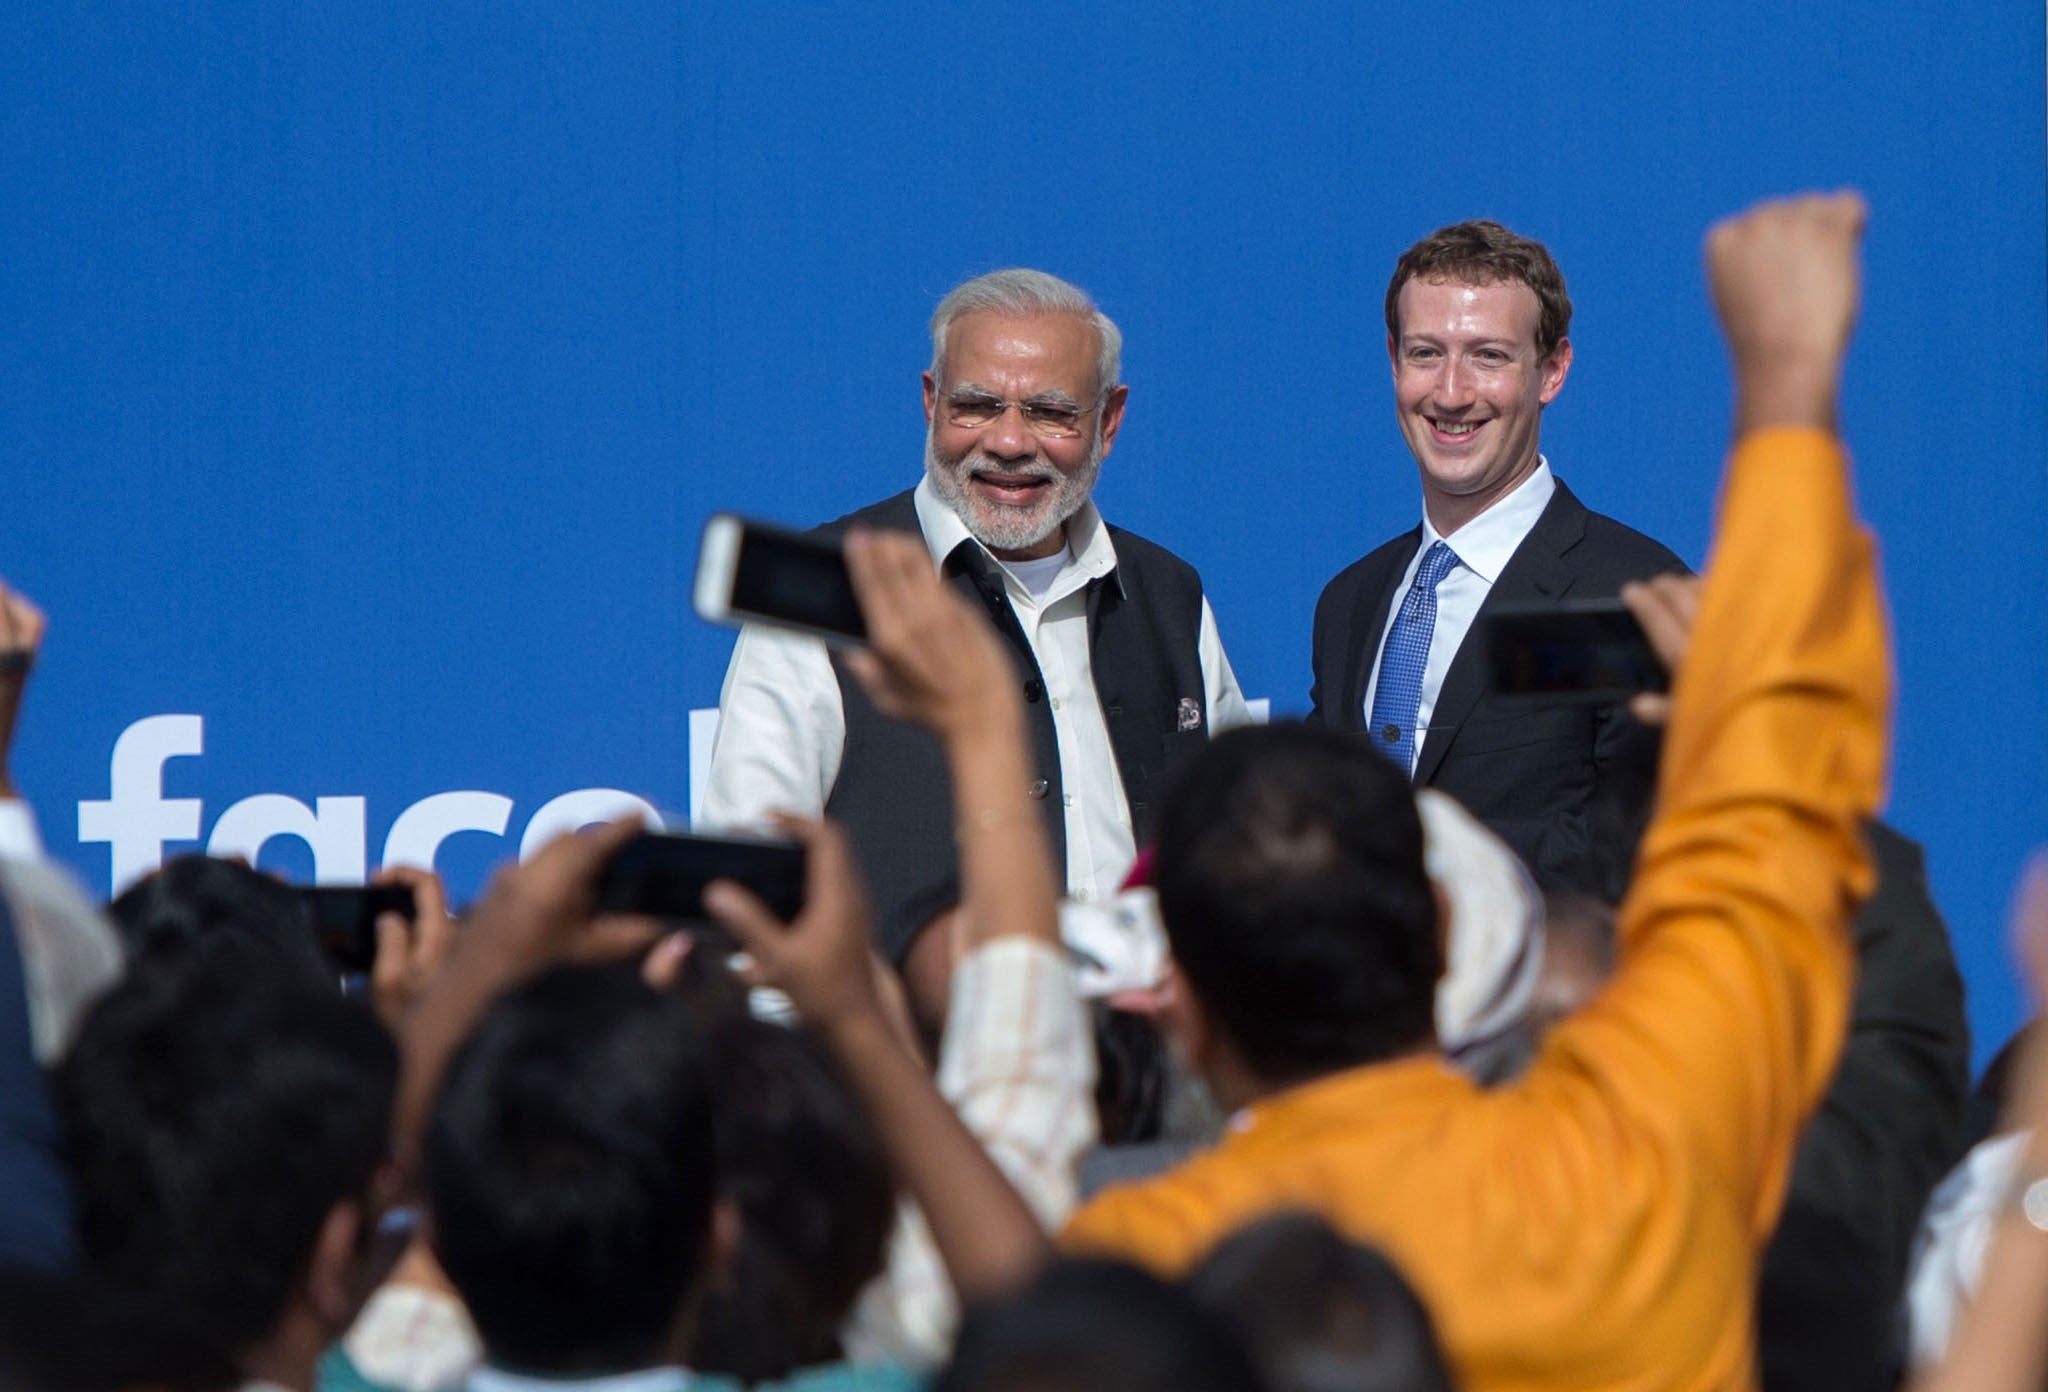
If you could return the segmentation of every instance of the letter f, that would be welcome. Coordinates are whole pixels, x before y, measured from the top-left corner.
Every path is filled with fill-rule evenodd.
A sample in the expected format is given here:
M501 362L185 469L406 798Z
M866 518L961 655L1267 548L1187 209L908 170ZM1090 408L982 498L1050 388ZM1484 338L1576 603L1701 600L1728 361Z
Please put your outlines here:
M161 867L164 842L198 840L202 805L200 799L167 799L162 796L162 768L169 758L203 754L203 718L198 715L159 715L135 722L120 734L111 754L109 798L78 803L78 835L81 843L110 843L112 894L119 895L131 882Z

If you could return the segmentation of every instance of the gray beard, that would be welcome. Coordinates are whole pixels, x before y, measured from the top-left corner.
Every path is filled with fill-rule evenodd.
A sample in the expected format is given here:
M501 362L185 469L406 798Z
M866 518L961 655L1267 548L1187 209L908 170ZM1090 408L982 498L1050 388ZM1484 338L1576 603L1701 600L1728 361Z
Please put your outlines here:
M974 448L950 466L937 455L932 431L928 426L924 467L935 491L978 541L993 552L1016 552L1036 547L1057 533L1088 500L1098 476L1101 457L1099 431L1091 442L1086 464L1072 476L1043 461L1023 465L997 460ZM978 469L1047 478L1051 482L1042 499L1031 507L1014 507L992 504L978 510L968 491L970 475Z

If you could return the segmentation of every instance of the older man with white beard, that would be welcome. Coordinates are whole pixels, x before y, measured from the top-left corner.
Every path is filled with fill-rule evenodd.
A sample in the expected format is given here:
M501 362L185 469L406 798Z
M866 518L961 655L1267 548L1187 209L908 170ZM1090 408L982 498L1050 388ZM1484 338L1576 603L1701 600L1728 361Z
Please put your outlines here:
M985 605L1011 648L1025 700L1038 775L1029 788L1064 859L1068 894L1086 902L1112 894L1149 832L1159 786L1168 771L1211 734L1249 719L1196 572L1166 550L1102 521L1089 495L1122 424L1129 389L1119 382L1121 333L1081 289L1043 272L1013 268L967 281L942 299L932 318L933 361L922 377L926 429L925 478L912 489L821 528L833 534L854 525L919 532L947 577ZM1000 822L953 824L947 775L937 744L921 731L880 714L819 641L751 626L741 633L727 674L700 826L760 826L774 810L832 815L845 825L873 893L878 946L904 969L920 1014L933 1020L942 1008L947 951L941 935L922 931L955 905L955 836L1004 836Z

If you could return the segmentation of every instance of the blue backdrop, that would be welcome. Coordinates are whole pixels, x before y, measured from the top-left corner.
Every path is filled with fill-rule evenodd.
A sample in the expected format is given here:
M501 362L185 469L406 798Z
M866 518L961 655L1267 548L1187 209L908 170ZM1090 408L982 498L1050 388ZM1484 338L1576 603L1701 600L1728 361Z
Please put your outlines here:
M399 841L459 827L439 861L464 896L558 795L597 786L687 807L690 709L714 705L729 641L687 611L696 528L718 506L809 523L907 485L917 474L925 317L950 284L1001 264L1037 264L1088 285L1127 331L1131 412L1099 494L1106 512L1201 566L1244 686L1283 712L1305 707L1311 604L1328 575L1416 516L1414 472L1392 421L1379 304L1393 257L1439 223L1492 215L1552 246L1577 302L1575 371L1546 424L1545 451L1580 495L1701 561L1726 425L1726 376L1697 271L1703 225L1762 193L1849 182L1871 197L1867 303L1845 409L1866 508L1883 536L1902 654L1894 819L1924 841L1970 977L1981 1058L2023 1011L2001 944L2003 905L2048 788L2042 7L2038 1L1497 7L1045 4L56 4L14 0L0 16L0 479L0 570L46 605L55 625L21 731L17 768L54 850L104 891L116 858L247 839L300 818L330 879L377 867L400 814L429 798ZM311 874L308 846L276 838L263 863Z

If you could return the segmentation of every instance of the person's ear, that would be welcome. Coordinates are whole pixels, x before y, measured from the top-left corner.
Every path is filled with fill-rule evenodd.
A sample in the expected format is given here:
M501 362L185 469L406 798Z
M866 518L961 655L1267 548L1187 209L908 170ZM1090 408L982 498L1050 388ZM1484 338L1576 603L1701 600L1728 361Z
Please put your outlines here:
M1572 346L1569 339L1561 339L1541 365L1539 404L1544 407L1551 403L1561 391L1569 371L1573 358Z
M305 1300L323 1325L338 1336L352 1322L368 1292L364 1287L366 1238L363 1207L356 1198L344 1198L331 1207L320 1225L306 1270Z
M1120 430L1127 402L1129 390L1127 385L1120 384L1105 393L1101 407L1098 457L1107 457Z

